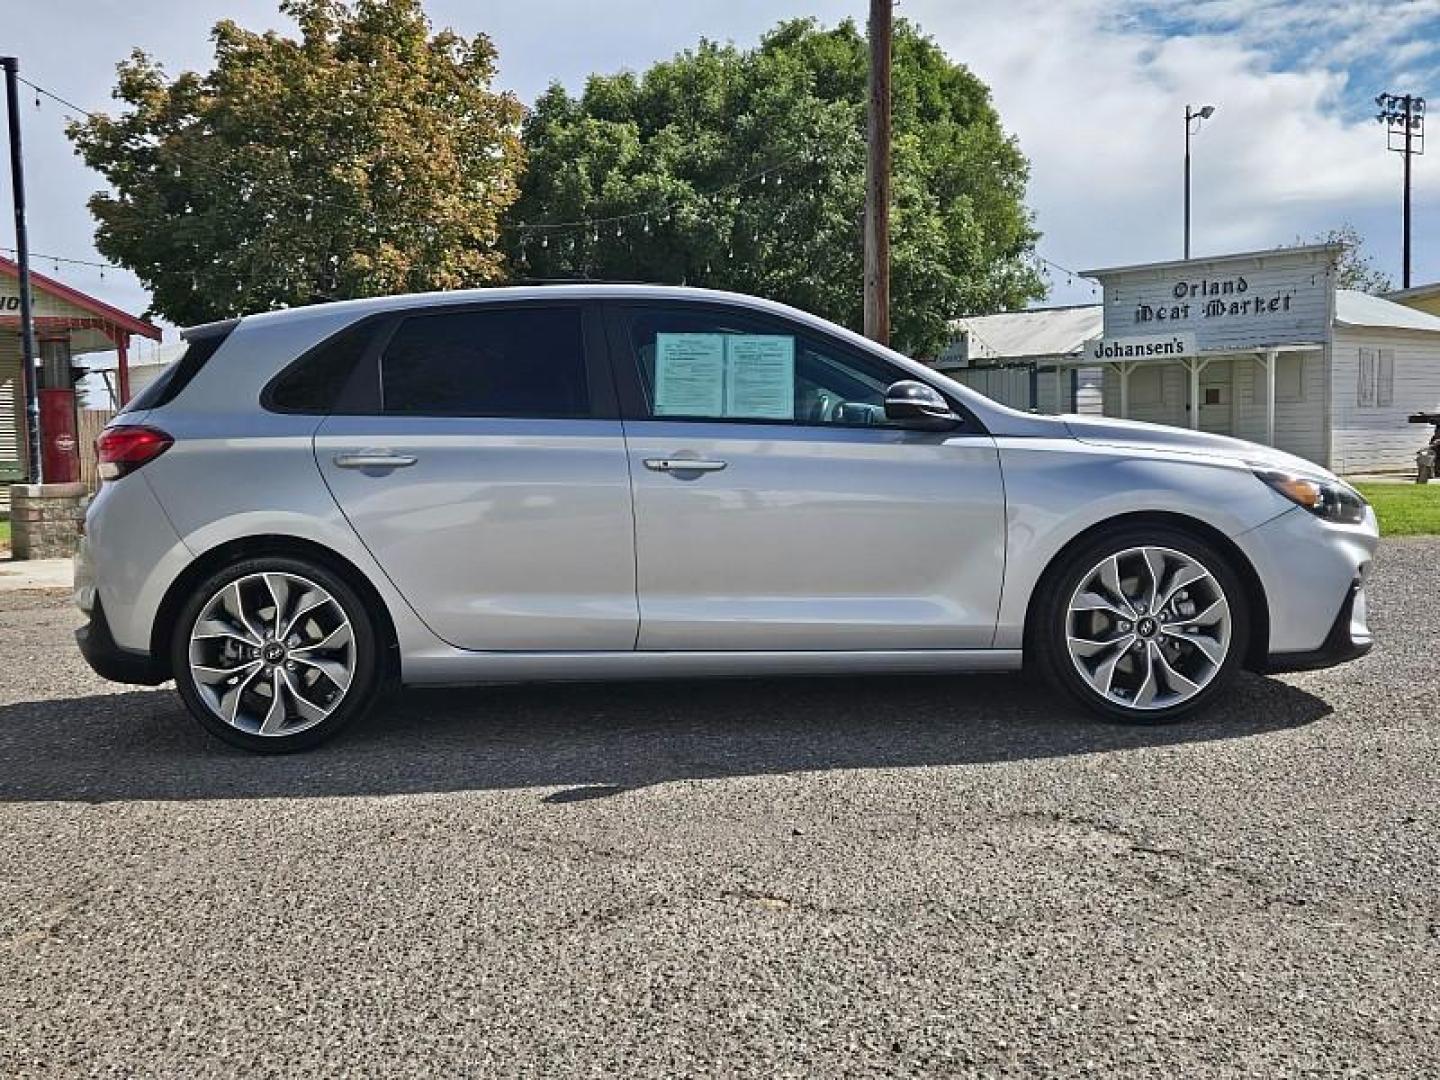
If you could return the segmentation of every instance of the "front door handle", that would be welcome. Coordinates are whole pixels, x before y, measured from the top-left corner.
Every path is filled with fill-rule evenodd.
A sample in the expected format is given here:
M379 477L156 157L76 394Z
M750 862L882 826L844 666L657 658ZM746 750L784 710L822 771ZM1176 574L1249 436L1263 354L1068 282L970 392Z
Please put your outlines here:
M663 472L713 472L723 470L727 465L726 461L682 458L649 458L644 460L645 466L652 471Z
M349 469L387 469L407 467L417 464L418 458L412 455L372 450L336 454L332 460L337 467Z

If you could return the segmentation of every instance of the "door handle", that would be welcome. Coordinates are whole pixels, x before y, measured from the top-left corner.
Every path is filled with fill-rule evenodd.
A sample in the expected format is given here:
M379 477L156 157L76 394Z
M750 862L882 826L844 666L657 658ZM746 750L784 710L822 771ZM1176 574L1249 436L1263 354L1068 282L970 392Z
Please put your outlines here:
M649 458L644 460L644 464L648 469L658 472L713 472L723 470L727 465L726 461L682 458Z
M373 450L341 453L334 456L333 461L337 467L351 469L386 469L408 467L417 463L418 459L412 455Z

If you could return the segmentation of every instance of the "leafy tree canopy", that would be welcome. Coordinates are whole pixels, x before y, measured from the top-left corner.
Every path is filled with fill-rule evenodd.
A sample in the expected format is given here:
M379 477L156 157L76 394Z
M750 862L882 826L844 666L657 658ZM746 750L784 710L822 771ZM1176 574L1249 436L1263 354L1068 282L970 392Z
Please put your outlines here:
M1364 250L1365 239L1354 224L1346 222L1339 226L1317 235L1308 243L1337 243L1345 246L1336 265L1336 287L1357 290L1376 295L1391 291L1394 287L1390 276L1375 265L1372 256Z
M208 74L185 73L170 81L157 63L138 49L120 66L114 97L127 107L118 117L98 116L71 124L68 132L80 153L112 186L90 199L100 252L135 272L153 294L152 311L179 323L194 323L254 310L341 298L487 283L505 273L498 243L498 219L517 195L522 108L512 95L491 91L496 55L489 38L433 31L418 0L283 0L280 10L298 23L300 38L249 32L227 19L214 26L215 66Z
M687 283L771 296L857 329L861 324L867 46L863 35L850 20L826 31L810 19L782 23L751 51L705 42L642 74L592 75L578 99L552 84L524 123L523 138L529 163L505 238L517 274L539 278L584 277ZM921 354L936 354L952 336L947 324L955 315L1018 308L1046 291L1030 257L1037 235L1023 201L1029 165L1001 126L985 86L912 25L900 19L895 26L893 61L892 330L895 347ZM535 226L598 219L613 220L546 230Z

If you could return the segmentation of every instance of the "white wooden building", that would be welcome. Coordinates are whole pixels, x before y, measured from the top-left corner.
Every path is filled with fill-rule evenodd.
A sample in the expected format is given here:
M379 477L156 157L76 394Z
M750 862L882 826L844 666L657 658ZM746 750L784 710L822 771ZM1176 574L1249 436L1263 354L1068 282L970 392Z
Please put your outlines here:
M1335 263L1342 249L1337 245L1315 245L1089 271L1104 289L1104 333L1077 363L1103 363L1105 414L1201 429L1275 446L1344 473L1409 470L1422 437L1407 415L1440 405L1440 318L1381 298L1335 287Z
M1315 245L1088 271L1104 290L1099 308L1042 309L956 320L958 340L935 364L940 370L1009 405L1046 412L1080 411L1081 393L1066 397L1064 371L1082 372L1095 379L1099 409L1107 415L1205 430L1278 447L1345 474L1410 471L1428 432L1407 422L1411 412L1440 410L1440 317L1418 307L1335 287L1335 267L1340 245ZM1074 340L1088 316L1091 339Z

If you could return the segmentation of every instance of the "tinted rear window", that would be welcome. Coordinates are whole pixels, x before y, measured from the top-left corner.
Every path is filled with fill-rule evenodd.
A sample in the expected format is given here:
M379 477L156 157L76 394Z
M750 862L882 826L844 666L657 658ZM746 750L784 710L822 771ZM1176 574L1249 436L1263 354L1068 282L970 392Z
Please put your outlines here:
M149 384L121 408L121 414L158 408L174 400L222 345L238 323L237 319L214 327L210 327L187 338L186 348L181 355Z
M537 307L418 315L404 319L387 345L381 360L383 404L385 413L506 417L571 418L591 415L579 308Z
M287 412L321 414L328 414L334 409L354 370L371 343L376 323L366 322L346 329L326 341L282 373L271 386L265 403L268 407Z

